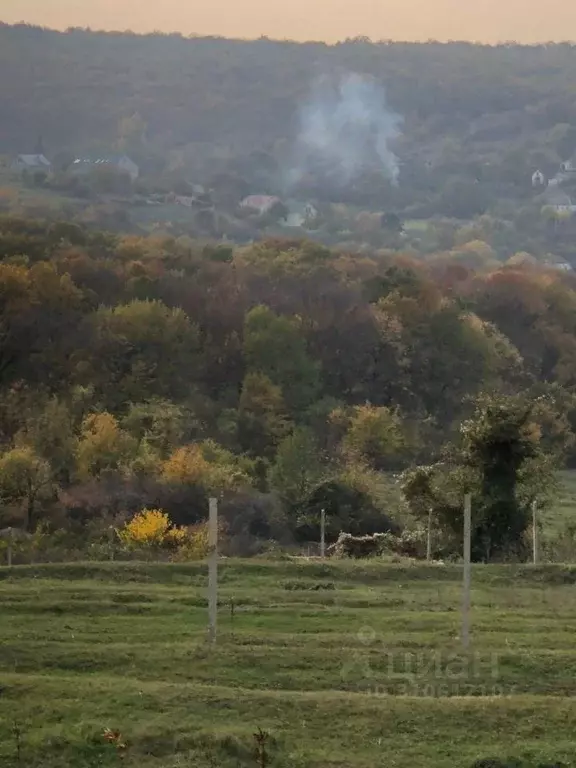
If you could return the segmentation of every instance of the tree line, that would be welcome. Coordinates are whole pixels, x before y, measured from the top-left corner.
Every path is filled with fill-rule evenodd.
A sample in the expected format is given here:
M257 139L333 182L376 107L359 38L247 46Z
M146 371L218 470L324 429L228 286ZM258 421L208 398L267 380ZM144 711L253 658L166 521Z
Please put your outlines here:
M146 507L166 511L177 526L197 523L205 517L207 495L219 494L232 533L265 539L309 541L317 536L320 508L328 512L330 539L343 530L357 534L400 529L433 511L448 540L458 530L459 494L472 487L482 501L484 520L479 518L475 553L481 558L518 545L526 527L526 506L539 494L544 502L552 465L573 464L576 415L576 278L571 274L531 264L487 266L476 271L445 259L422 261L391 252L344 252L301 240L268 240L241 247L170 238L136 237L89 231L74 224L5 218L0 219L0 525L16 524L32 532L40 525L85 532Z

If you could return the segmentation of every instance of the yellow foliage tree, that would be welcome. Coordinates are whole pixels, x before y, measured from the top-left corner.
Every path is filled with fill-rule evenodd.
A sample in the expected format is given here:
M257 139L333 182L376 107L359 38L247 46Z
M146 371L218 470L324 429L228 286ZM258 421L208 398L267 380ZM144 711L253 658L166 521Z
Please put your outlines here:
M249 484L249 478L238 466L232 454L210 440L202 443L184 446L176 449L162 465L161 476L164 481L169 483L199 485L209 492L218 492L235 489Z
M387 407L377 407L368 404L361 406L357 406L352 409L347 432L344 438L343 445L345 451L362 457L378 468L389 458L394 456L401 452L406 445L406 441L401 420L397 413Z
M149 509L145 508L127 523L118 533L119 538L127 547L131 548L143 546L148 547L177 546L185 544L189 538L189 531L184 527L173 526L168 514L160 509Z
M89 415L82 424L81 437L78 443L76 457L78 477L83 481L96 476L107 470L119 470L126 466L136 455L138 448L137 441L121 429L115 417L107 412Z
M176 551L172 557L172 561L183 562L203 559L207 557L210 551L209 538L209 528L207 522L202 522L185 530L185 537L180 543Z
M208 527L206 523L201 523L189 528L172 525L169 515L160 509L143 509L118 532L120 540L126 549L133 550L169 549L174 550L173 560L184 561L200 559L206 557L209 551L209 538Z
M145 546L161 546L166 543L166 540L171 527L171 523L168 515L161 510L157 509L144 509L128 522L118 533L120 539L124 545L130 548Z
M180 483L203 484L207 477L210 471L210 466L204 457L199 445L190 445L177 448L163 464L162 469L162 478L166 481L172 483Z

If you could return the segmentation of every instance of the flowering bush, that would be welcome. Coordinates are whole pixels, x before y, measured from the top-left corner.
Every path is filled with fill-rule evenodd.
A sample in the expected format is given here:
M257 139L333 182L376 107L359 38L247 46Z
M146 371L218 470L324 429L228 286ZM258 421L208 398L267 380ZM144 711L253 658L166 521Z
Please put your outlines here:
M172 525L168 514L159 509L144 509L117 532L120 540L125 548L133 551L138 550L167 549L173 551L172 560L183 561L202 559L209 554L209 536L207 523L202 523L189 527L180 527Z
M161 547L178 545L186 539L186 529L172 526L168 514L159 509L143 509L118 532L121 543L129 549Z

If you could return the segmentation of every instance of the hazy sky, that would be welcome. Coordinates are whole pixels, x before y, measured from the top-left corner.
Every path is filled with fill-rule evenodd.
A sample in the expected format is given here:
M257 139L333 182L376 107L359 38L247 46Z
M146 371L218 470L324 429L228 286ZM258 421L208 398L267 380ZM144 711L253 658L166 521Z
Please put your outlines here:
M374 39L466 39L493 42L512 40L524 42L576 39L576 2L572 0L548 0L544 3L527 0L0 0L0 20L6 22L26 21L53 27L82 26L105 29L157 30L242 37L265 35L279 38L333 40L365 34Z

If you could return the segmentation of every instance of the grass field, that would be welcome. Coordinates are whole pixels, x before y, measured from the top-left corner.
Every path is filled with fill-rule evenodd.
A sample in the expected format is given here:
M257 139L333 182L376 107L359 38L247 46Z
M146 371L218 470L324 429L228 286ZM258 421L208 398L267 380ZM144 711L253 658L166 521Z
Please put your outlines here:
M224 768L255 766L252 735L259 727L270 733L271 768L359 768L390 767L469 768L478 758L514 756L531 765L560 762L572 766L576 712L571 698L576 691L576 569L559 566L534 567L492 566L476 567L473 574L473 647L467 657L459 652L460 569L456 566L392 565L368 562L226 561L222 564L218 646L211 650L206 643L206 569L205 565L81 564L0 569L0 765L54 768L113 766ZM118 729L129 746L123 755L102 738L105 728Z
M559 473L559 483L558 494L550 510L546 515L546 527L549 528L551 533L560 531L567 523L572 522L576 523L576 470L564 470Z

